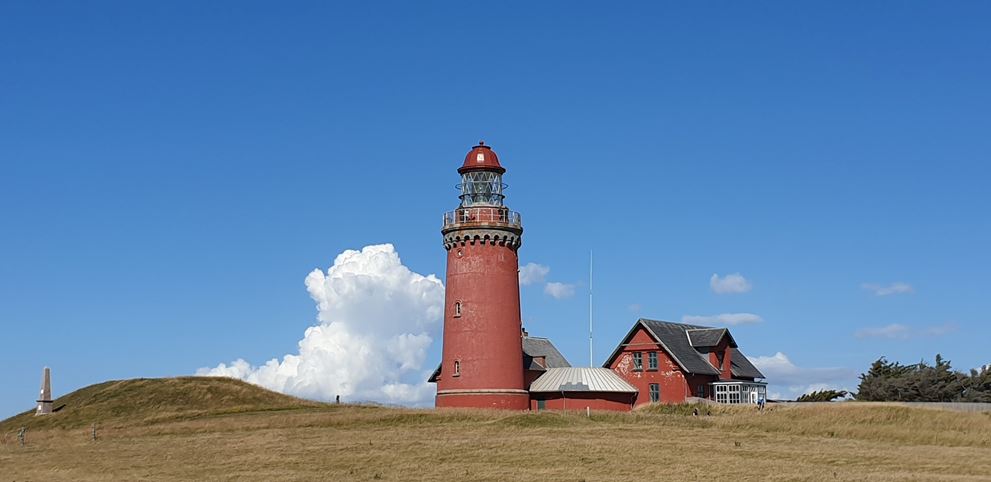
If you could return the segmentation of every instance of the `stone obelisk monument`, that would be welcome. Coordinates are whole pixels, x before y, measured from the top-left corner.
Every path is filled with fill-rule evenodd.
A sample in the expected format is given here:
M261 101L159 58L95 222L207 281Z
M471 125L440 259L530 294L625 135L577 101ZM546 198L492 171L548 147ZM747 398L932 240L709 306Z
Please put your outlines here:
M37 406L36 415L44 415L51 414L53 410L53 405L51 385L51 372L49 367L45 367L43 370L43 374L40 393Z

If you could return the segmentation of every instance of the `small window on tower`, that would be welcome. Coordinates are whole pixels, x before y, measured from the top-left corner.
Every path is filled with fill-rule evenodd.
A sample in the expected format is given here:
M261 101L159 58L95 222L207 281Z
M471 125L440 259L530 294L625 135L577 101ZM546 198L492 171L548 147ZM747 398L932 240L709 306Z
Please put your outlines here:
M476 158L477 160L477 162L484 162L484 154L482 153L478 153Z
M455 304L454 311L454 317L461 317L462 311L462 302L458 300Z
M455 377L459 377L461 373L460 370L460 362L461 361L457 360L454 363L454 371L452 376Z

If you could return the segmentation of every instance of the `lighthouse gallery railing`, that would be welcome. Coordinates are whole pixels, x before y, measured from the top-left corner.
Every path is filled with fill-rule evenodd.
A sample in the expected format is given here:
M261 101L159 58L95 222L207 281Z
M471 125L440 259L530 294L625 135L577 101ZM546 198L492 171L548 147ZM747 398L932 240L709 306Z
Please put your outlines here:
M462 224L472 223L485 224L489 223L498 224L507 224L519 227L522 223L520 213L502 208L467 207L444 213L443 218L443 227Z

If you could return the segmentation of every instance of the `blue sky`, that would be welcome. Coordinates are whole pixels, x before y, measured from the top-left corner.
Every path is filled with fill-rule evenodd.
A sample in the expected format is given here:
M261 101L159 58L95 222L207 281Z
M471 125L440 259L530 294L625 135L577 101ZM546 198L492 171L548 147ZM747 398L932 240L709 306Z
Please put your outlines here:
M226 2L5 2L0 8L0 381L0 417L31 408L43 366L52 366L56 394L108 379L179 375L240 357L257 364L292 352L317 313L302 280L314 269L327 269L341 251L390 242L413 272L443 276L445 256L439 234L440 214L457 206L457 166L478 138L494 146L508 171L507 205L522 212L526 231L520 261L550 267L546 281L575 285L575 296L556 300L538 282L522 288L523 316L530 333L551 337L573 363L586 363L587 255L595 250L596 361L602 361L639 316L677 321L688 315L756 314L762 321L731 327L743 350L752 357L778 357L779 385L855 386L855 376L880 355L909 363L941 353L961 370L991 362L987 355L991 226L988 217L991 86L991 6L982 2L844 2L814 7L793 2L674 4L397 2L365 4ZM709 281L737 272L748 280L749 292L717 294ZM425 366L439 358L440 342L433 343Z

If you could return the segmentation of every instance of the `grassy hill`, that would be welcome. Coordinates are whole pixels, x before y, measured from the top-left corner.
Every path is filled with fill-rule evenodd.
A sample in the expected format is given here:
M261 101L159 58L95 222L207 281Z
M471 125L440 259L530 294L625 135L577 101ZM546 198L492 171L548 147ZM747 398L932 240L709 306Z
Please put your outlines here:
M67 429L89 426L93 423L112 426L156 423L207 416L242 412L282 410L319 407L325 404L304 400L278 393L235 379L218 377L179 377L172 378L108 381L83 388L54 400L53 406L61 409L51 416L35 417L33 409L0 422L0 433L27 427L31 430L55 428Z
M684 480L689 479L792 480L991 480L991 413L957 413L860 402L807 406L772 406L762 414L745 407L715 407L709 416L694 417L686 407L656 406L630 413L513 413L489 411L425 410L315 403L292 398L230 379L181 378L111 382L88 387L58 399L67 406L55 415L43 417L22 414L0 423L0 472L6 480L608 480ZM27 446L19 446L13 431L28 425ZM96 421L100 438L91 441L89 426Z

